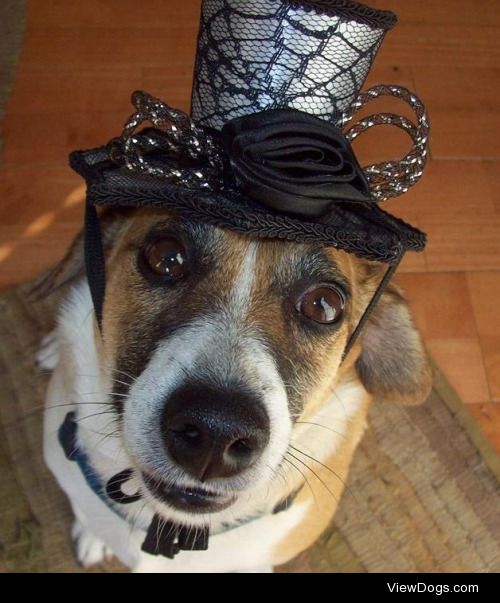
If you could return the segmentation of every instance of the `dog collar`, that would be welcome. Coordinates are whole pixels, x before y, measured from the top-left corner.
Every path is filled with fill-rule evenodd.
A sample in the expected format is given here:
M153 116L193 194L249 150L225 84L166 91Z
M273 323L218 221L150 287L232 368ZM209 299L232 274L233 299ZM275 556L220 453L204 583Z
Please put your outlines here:
M87 454L77 443L77 436L78 426L76 420L75 411L70 411L66 416L58 431L58 439L67 459L70 461L76 462L89 488L117 515L122 519L128 521L127 516L115 503L128 504L138 501L141 497L139 493L129 496L122 493L120 485L131 477L131 470L126 470L114 476L106 485L91 464Z
M114 476L105 484L92 466L86 452L78 445L77 438L78 427L74 411L70 411L66 416L58 431L58 439L67 459L76 462L88 486L112 512L119 516L123 520L130 523L129 517L120 506L137 502L142 497L140 492L130 495L125 494L122 489L122 485L132 477L132 469L125 469ZM208 549L210 532L208 526L194 528L163 519L160 515L155 514L147 530L145 539L141 547L142 551L156 556L160 555L172 559L181 551L203 551ZM273 514L281 513L290 507L300 488L273 508ZM222 529L211 535L218 535L232 530L257 519L263 515L259 514L232 525L224 525Z
M76 462L88 486L112 512L125 521L129 522L129 516L118 506L134 503L141 499L140 491L133 495L128 495L123 492L121 486L132 477L132 469L126 469L112 477L107 483L103 482L98 474L92 466L86 453L77 443L77 425L74 412L68 412L58 432L58 438L67 459ZM147 530L145 539L141 547L144 552L172 558L182 550L206 550L208 547L209 527L192 530L185 526L161 519L159 515L155 514L151 523Z

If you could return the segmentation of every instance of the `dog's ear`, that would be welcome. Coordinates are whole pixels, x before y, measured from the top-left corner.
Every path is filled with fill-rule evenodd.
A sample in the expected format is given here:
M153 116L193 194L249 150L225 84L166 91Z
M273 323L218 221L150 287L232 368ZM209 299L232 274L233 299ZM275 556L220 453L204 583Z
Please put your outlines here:
M425 401L432 387L433 374L421 337L414 324L407 304L400 290L395 285L390 285L377 304L361 336L361 353L355 364L360 378L366 388L375 398L407 404L417 404Z
M36 284L31 293L34 298L41 298L49 295L63 287L72 283L82 277L85 273L84 250L84 233L82 229L76 236L70 245L66 253L56 266L45 275ZM104 251L105 255L108 255L132 212L126 209L105 209L100 213L99 220Z

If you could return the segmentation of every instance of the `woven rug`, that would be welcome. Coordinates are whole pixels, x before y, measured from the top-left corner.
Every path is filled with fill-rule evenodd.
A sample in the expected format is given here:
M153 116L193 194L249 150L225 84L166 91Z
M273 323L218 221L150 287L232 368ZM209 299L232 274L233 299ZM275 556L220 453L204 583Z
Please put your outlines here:
M313 548L280 571L337 572L500 572L500 460L438 372L434 391L424 406L410 408L375 403L370 416L370 427L356 453L346 489L332 527ZM43 335L51 329L58 300L53 298L33 303L28 297L29 285L3 293L0 302L0 572L63 572L84 571L75 564L70 537L71 514L68 503L44 465L42 457L42 407L48 376L35 368L34 355ZM124 571L115 561L95 567L92 571Z

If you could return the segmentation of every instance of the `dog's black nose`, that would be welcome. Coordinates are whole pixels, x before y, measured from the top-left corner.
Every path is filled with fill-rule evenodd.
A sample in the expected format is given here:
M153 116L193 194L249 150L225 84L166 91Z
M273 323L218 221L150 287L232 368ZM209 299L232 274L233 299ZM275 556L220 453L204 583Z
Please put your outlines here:
M210 479L234 476L255 463L268 443L269 437L269 420L262 402L256 397L240 389L228 391L205 385L184 385L174 392L165 405L162 417L162 433L167 450L173 459L192 476L202 481Z

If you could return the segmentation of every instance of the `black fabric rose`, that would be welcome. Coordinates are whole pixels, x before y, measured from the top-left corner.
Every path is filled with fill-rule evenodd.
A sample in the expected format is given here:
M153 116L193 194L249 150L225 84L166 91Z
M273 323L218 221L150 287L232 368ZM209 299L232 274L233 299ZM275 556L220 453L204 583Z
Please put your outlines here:
M305 217L320 217L329 211L335 202L344 201L369 203L373 202L367 180L347 140L339 128L320 119L297 110L277 109L238 118L226 123L222 130L223 146L228 156L239 191L265 206L278 211Z

